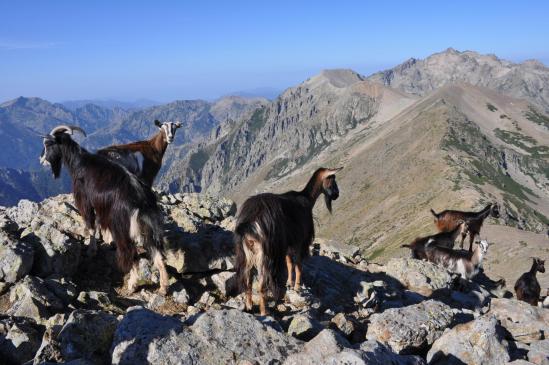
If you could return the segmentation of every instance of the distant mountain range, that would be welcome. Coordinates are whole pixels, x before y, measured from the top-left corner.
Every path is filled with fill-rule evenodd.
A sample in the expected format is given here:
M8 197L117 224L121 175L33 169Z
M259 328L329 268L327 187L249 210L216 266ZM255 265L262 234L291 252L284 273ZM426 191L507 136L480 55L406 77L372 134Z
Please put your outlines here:
M68 109L75 110L86 105L92 104L104 108L110 108L108 109L118 108L128 110L135 110L142 109L162 104L164 104L160 102L147 99L140 99L133 101L122 101L111 99L90 99L86 100L70 100L61 102L61 104L68 108Z
M38 158L42 149L41 135L46 133L59 124L80 125L88 134L88 138L77 137L85 147L91 150L114 143L124 143L137 140L147 139L158 130L153 123L154 119L165 120L177 120L183 123L183 127L177 132L174 145L167 151L165 169L169 166L171 160L185 154L185 146L192 142L196 142L209 135L214 128L227 119L239 119L249 110L265 103L267 99L230 96L213 102L199 101L181 101L135 110L128 110L117 107L106 107L94 104L72 105L73 109L58 103L51 103L43 99L22 97L0 104L0 135L4 141L5 151L0 156L0 205L8 205L16 203L21 198L40 200L49 195L67 191L70 185L65 184L49 185L50 177L39 164Z
M232 96L215 101L187 100L133 110L89 104L71 107L34 98L19 98L0 105L0 133L6 142L6 151L0 158L0 166L16 170L0 170L0 204L11 204L19 198L42 198L51 192L50 177L39 175L38 157L42 143L35 133L47 131L56 124L67 123L82 125L90 134L82 143L91 149L111 144L147 138L156 132L152 120L180 120L185 126L178 131L174 145L169 147L157 185L171 191L198 191L229 196L240 203L250 194L266 191L282 191L301 188L312 172L319 166L346 166L338 178L342 193L331 216L321 207L315 210L320 235L327 232L343 241L360 245L370 257L389 255L402 243L433 228L429 208L476 208L489 201L499 201L502 207L501 223L536 232L546 232L549 221L549 69L537 61L514 63L474 52L449 49L421 60L411 59L391 69L365 76L350 70L326 70L286 90L273 100Z

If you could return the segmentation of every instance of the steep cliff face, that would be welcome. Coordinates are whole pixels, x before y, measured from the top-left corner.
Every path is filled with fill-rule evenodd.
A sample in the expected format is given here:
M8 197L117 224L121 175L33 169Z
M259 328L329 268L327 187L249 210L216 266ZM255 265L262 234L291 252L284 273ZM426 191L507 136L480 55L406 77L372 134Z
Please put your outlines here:
M367 79L413 94L424 95L446 85L457 82L466 82L474 85L486 87L507 95L527 100L539 106L549 113L549 69L539 62L534 60L526 61L522 63L514 63L500 59L494 55L484 55L471 51L461 52L450 48L442 52L434 54L422 60L412 58L393 68L373 74Z
M190 153L186 160L173 166L179 173L167 175L162 182L173 189L207 191L211 193L227 192L236 189L245 179L261 177L271 178L283 176L313 159L319 152L358 126L364 125L380 112L381 99L396 95L395 102L403 100L412 102L413 98L398 94L378 85L364 81L362 76L349 70L329 70L307 80L298 86L287 89L278 99L256 110L248 117L238 123L232 122L221 126L209 141L198 146Z

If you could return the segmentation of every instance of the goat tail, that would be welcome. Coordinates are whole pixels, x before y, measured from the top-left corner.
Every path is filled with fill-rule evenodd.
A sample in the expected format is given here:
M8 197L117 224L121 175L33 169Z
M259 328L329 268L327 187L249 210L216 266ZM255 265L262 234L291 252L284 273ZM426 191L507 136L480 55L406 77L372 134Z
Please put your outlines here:
M284 266L287 247L283 244L285 240L277 240L278 235L272 231L273 225L269 226L268 221L262 222L262 219L258 219L255 223L243 222L237 225L234 235L235 249L236 258L235 262L237 282L240 292L244 291L251 286L252 280L252 272L254 265L258 272L259 280L263 285L263 289L269 290L272 294L274 298L279 298L285 279Z
M439 214L437 213L431 208L430 210L432 214L435 218L436 219L437 219L439 218Z
M285 274L285 258L287 251L287 247L280 241L274 239L273 235L269 235L261 241L262 245L263 254L260 271L265 287L270 290L274 298L278 300L284 286Z

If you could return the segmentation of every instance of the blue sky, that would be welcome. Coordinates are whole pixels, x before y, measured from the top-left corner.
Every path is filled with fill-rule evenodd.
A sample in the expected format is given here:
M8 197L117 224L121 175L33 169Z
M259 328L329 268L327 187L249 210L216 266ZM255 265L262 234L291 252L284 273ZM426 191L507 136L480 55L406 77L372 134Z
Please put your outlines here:
M549 65L549 1L297 1L111 1L1 0L0 5L0 102L19 96L38 96L53 101L76 99L111 98L125 100L144 98L162 101L203 98L211 99L231 92L266 87L281 89L294 85L325 68L350 68L365 74L393 66L410 57L422 58L449 47L495 54L514 61L536 58Z

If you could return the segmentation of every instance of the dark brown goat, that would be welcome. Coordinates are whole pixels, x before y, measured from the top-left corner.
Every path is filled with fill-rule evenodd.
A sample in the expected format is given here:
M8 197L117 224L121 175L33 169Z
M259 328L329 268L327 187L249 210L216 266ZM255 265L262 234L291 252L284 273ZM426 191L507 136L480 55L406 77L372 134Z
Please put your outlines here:
M468 230L468 224L464 221L459 221L459 223L452 231L446 232L440 232L436 234L428 236L422 237L417 238L409 244L405 244L401 246L411 249L412 258L424 260L428 260L425 252L425 248L428 244L434 246L444 247L448 248L453 249L456 238Z
M278 299L283 286L284 272L284 262L286 262L288 274L287 284L293 287L293 272L295 268L295 290L299 290L301 284L302 262L309 254L309 247L312 243L314 238L314 226L312 210L318 197L323 193L328 210L331 212L331 202L339 197L339 192L335 177L336 172L341 169L332 169L320 168L312 176L303 191L290 191L283 194L264 193L248 198L240 208L235 230L236 269L238 282L241 288L246 294L246 309L251 310L253 305L252 296L253 269L257 270L260 294L260 315L266 315L266 291L270 290L275 299Z
M77 126L58 126L42 139L44 148L40 158L42 164L50 167L55 178L59 177L63 164L71 176L74 200L90 234L90 246L95 246L95 231L97 227L110 232L115 242L118 265L123 272L131 271L128 283L128 291L133 292L136 288L138 276L137 244L141 243L148 250L155 265L160 273L160 293L166 294L168 287L168 276L163 259L163 223L161 213L152 190L134 175L120 165L100 155L89 153L71 138L73 131L85 132Z
M544 273L545 271L544 265L545 261L538 258L533 258L533 262L530 271L527 272L521 275L515 284L514 288L516 295L517 299L523 301L527 302L534 306L538 306L538 301L540 298L540 294L541 290L540 285L536 277L536 272Z
M469 252L472 252L474 237L480 234L480 230L485 219L489 216L496 218L499 218L499 208L497 204L489 203L483 210L476 212L471 212L451 210L445 210L437 214L432 208L431 212L435 218L434 222L438 230L442 232L452 231L458 226L460 221L467 221L468 225L468 232L462 232L460 247L462 250L466 235L469 234L470 245L469 248Z
M151 186L161 167L164 154L168 145L172 143L177 129L181 127L181 123L164 122L164 124L155 119L154 123L160 130L150 139L146 141L141 141L125 144L106 147L97 151L97 154L102 155L124 166L131 172L140 178L146 185Z

